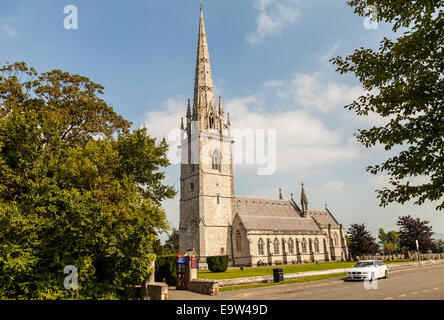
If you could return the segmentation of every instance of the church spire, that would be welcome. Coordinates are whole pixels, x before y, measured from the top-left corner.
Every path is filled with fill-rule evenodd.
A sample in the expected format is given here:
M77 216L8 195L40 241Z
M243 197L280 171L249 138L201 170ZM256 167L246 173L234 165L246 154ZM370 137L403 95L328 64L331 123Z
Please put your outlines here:
M207 41L203 12L203 8L201 6L200 14L200 18L197 53L196 66L193 107L196 108L197 115L201 121L201 117L205 117L205 119L210 116L212 110L216 115L216 103L210 61L209 51ZM208 120L199 122L204 126L202 129L207 129Z
M305 215L308 209L308 202L304 187L304 184L302 183L301 197L301 201L302 213Z

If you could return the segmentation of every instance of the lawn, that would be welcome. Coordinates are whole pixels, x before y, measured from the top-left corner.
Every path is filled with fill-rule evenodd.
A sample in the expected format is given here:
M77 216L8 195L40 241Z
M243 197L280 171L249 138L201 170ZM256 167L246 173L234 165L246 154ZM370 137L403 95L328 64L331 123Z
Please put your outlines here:
M273 275L273 268L282 268L284 273L293 273L313 271L336 269L346 268L350 268L357 262L325 262L323 263L317 263L293 265L287 265L264 267L253 267L245 268L242 270L239 268L228 269L227 271L220 273L214 273L210 271L198 271L197 277L200 279L217 279L215 280L238 278L260 276ZM399 259L401 260L386 261L386 264L406 262L410 262L410 260Z
M313 276L305 277L297 279L289 280L277 283L271 282L265 283L261 283L245 285L231 286L227 287L223 287L218 290L221 292L226 291L230 291L243 289L270 286L280 285L284 284L299 283L316 281L333 278L346 276L346 273L334 273L336 274L332 274Z

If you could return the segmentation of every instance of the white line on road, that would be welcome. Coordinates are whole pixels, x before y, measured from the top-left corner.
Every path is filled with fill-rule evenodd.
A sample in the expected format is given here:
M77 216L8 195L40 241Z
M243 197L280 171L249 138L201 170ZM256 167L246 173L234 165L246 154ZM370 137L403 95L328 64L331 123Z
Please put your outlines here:
M399 295L399 297L403 297L408 296L406 294L403 294Z
M414 295L419 293L418 292L413 292L410 294Z
M430 290L428 289L424 290L421 292L428 292Z
M394 298L392 297L388 297L388 298L383 299L385 300L390 300Z

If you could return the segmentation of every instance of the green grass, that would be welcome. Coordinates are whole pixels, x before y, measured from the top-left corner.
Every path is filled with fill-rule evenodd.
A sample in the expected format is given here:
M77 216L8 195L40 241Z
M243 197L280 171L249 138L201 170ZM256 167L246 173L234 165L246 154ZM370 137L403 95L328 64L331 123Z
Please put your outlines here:
M282 268L284 273L293 273L313 271L336 269L345 268L350 268L357 262L326 262L322 263L301 264L297 265L287 265L264 267L255 267L245 268L241 272L240 268L230 269L222 273L214 273L210 271L198 271L198 275L197 275L199 279L215 279L217 280L258 276L273 275L273 268ZM401 260L386 261L387 264L405 262L409 262L410 260L399 259Z
M250 288L254 288L279 285L285 284L309 282L316 281L333 278L346 276L346 273L334 273L336 274L331 274L315 276L305 277L297 279L289 280L277 283L272 282L266 283L262 283L246 285L233 286L227 287L223 287L219 289L220 292L238 290Z

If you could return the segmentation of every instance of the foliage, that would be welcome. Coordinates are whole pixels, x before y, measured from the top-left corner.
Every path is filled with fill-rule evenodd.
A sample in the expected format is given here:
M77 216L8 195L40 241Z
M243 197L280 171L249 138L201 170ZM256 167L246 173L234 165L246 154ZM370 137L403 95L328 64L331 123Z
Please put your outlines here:
M212 272L224 272L228 269L228 265L229 259L228 255L223 255L219 256L210 256L206 257L206 261L208 265L208 269Z
M170 234L163 247L165 251L166 252L170 254L177 254L179 251L179 230L174 228L173 228Z
M378 245L375 238L367 231L364 224L352 224L347 231L349 238L350 243L349 248L350 253L352 257L360 256L366 254L375 254L378 250Z
M384 229L380 228L378 237L379 239L379 243L382 248L384 253L392 253L396 252L400 250L400 241L399 234L395 231L390 231L386 233Z
M0 68L0 299L80 299L125 298L131 285L140 284L150 275L149 267L153 257L153 246L158 234L169 228L160 200L174 196L174 189L161 183L165 176L161 170L169 164L166 157L167 145L148 136L146 129L129 131L129 123L118 115L97 96L104 89L87 78L62 72L58 70L40 74L22 62ZM76 265L79 276L79 290L66 290L63 285L66 265Z
M433 242L432 237L433 234L432 227L428 225L430 221L422 221L418 218L413 218L410 216L404 216L398 218L397 224L400 228L399 235L400 233L400 242L402 246L409 250L416 250L416 240L418 240L420 252L425 253L429 250L435 250L436 248Z
M390 178L390 187L377 190L381 206L394 202L404 203L415 198L415 204L422 205L426 200L438 201L444 198L444 112L443 104L444 90L443 76L444 58L443 54L444 24L442 1L438 0L406 1L402 0L349 0L348 5L355 8L354 12L361 16L365 16L367 6L374 5L377 10L377 20L393 23L393 32L406 30L396 41L385 38L380 42L379 51L361 48L345 58L337 57L331 60L341 74L352 72L358 77L367 93L345 107L361 116L378 115L387 120L385 125L376 125L367 130L358 130L357 139L368 148L380 144L384 145L385 150L401 151L381 164L369 166L367 170L373 174L387 173ZM438 210L444 209L444 200L437 205ZM426 178L413 182L414 177Z
M161 256L157 257L155 264L155 282L162 282L165 278L165 282L170 286L175 286L177 279L177 267L178 257L178 254L169 255Z

